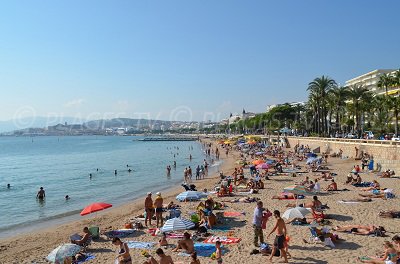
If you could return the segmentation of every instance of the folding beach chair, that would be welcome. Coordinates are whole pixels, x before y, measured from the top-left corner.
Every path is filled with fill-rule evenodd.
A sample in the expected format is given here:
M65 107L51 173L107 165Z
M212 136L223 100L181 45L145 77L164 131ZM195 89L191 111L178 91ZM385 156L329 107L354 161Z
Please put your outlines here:
M93 227L89 227L89 231L91 234L92 239L98 239L100 236L100 231L99 227L95 226L91 226Z

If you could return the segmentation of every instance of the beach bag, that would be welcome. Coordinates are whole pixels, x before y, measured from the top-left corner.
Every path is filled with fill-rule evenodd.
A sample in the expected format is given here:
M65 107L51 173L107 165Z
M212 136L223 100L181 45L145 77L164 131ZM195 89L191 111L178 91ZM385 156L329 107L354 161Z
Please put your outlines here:
M385 198L387 199L391 199L395 198L395 195L394 194L390 192L386 192L385 194Z
M377 228L374 232L374 235L378 237L384 237L385 235L385 234L382 230L378 228L378 230Z

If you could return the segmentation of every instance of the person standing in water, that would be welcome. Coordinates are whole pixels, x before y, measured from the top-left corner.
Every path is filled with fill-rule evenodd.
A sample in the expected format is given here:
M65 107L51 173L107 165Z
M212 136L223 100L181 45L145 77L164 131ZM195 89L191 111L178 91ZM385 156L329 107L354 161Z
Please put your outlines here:
M42 200L45 198L45 192L43 188L44 187L40 187L40 189L37 194L37 199Z

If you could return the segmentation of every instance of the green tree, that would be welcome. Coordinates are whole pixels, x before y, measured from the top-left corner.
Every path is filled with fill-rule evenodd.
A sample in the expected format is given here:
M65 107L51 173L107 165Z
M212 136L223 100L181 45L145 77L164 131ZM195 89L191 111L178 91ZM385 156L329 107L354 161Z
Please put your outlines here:
M327 94L332 88L336 87L336 82L332 79L327 76L322 75L324 76L316 78L311 82L310 82L307 89L310 93L311 98L313 103L313 106L317 112L316 114L317 120L317 133L325 135L327 134L327 117L326 119L327 113Z
M349 89L346 87L333 87L335 88L331 89L329 93L330 93L333 103L335 109L334 109L336 117L335 118L335 131L340 133L341 129L341 121L345 112L346 106L346 100L348 99L349 95Z
M381 88L385 88L385 94L388 95L388 89L393 83L393 77L388 73L380 75L379 80L377 84L378 87Z
M349 100L350 98L353 106L353 115L355 118L355 129L357 132L360 137L361 131L361 117L363 113L362 111L366 111L364 107L366 102L372 98L372 94L370 93L368 89L361 85L353 85L349 87Z

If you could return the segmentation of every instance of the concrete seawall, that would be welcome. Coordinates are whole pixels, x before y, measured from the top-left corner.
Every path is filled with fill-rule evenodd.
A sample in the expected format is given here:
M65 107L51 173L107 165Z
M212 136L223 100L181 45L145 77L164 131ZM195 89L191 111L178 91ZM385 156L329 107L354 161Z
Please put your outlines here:
M287 137L288 141L291 147L293 147L297 144L308 145L312 149L320 147L322 153L328 151L329 153L338 152L341 148L343 151L343 156L347 156L350 158L355 158L356 152L355 148L359 149L358 154L362 151L374 156L375 168L377 163L381 164L383 170L388 169L395 170L396 174L400 174L400 142L392 141L365 140L351 139L320 138L304 137Z

